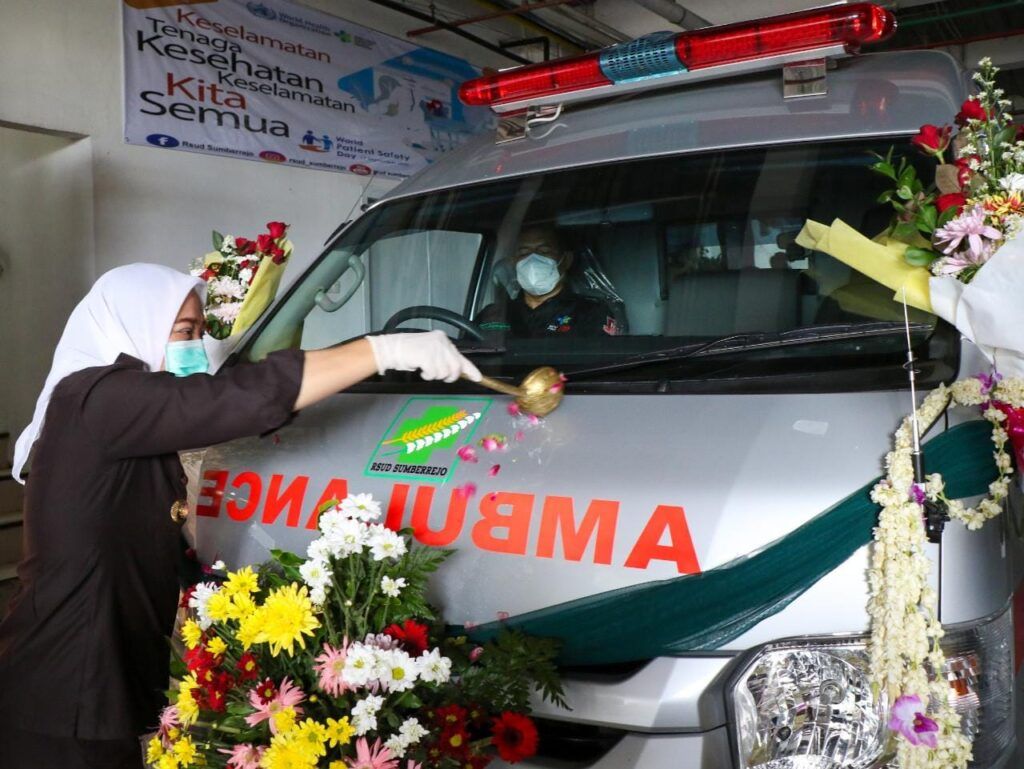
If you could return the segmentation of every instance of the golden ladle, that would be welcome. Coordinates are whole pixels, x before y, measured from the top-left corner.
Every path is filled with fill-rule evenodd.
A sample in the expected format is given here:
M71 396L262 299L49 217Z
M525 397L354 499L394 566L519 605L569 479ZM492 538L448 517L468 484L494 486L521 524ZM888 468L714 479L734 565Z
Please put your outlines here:
M483 375L478 384L493 390L515 397L517 405L525 412L541 417L548 415L560 404L564 393L564 381L561 374L549 365L530 372L518 387Z

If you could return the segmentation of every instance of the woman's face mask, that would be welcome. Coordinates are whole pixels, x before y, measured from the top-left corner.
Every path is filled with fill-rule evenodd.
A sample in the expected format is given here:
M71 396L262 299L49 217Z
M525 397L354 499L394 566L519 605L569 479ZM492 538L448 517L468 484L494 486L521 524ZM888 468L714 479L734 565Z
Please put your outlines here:
M169 342L165 346L165 369L178 377L182 377L197 373L207 373L209 369L209 364L203 343L201 339Z
M524 291L535 296L543 296L554 290L560 278L560 273L557 260L534 252L516 263L516 274L518 282Z

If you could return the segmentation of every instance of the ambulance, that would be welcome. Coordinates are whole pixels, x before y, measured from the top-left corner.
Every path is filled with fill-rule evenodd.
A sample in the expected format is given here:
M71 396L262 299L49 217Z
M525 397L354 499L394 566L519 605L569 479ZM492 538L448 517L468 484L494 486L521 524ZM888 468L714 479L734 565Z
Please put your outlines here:
M392 528L412 527L420 544L455 549L432 595L451 624L486 627L499 623L560 636L568 710L537 701L541 753L521 766L602 769L868 769L893 766L887 742L888 708L867 685L867 571L871 520L835 519L834 510L864 497L879 474L894 431L912 406L906 362L911 348L918 393L988 369L980 352L936 316L903 307L889 292L831 257L795 242L804 221L841 219L862 232L880 233L890 220L869 165L892 146L918 164L908 141L924 123L948 124L969 92L970 80L950 56L937 51L867 52L893 32L895 17L877 5L853 3L698 31L658 34L586 55L500 72L462 84L463 102L494 109L498 126L437 161L339 228L319 257L244 340L228 366L289 347L320 348L371 334L442 328L483 373L512 385L540 366L552 366L567 376L564 401L543 420L512 412L511 399L469 383L427 383L411 372L376 376L305 411L273 434L212 447L203 456L194 515L200 558L233 566L265 560L271 547L305 553L323 500L373 493ZM1024 507L1016 486L1004 515L975 533L954 522L931 534L932 583L939 592L951 700L971 736L977 769L1017 766L1014 699L1022 648L1014 633L1014 592L1020 578ZM483 319L519 300L515 264L520 233L538 225L555 234L571 258L563 289L606 315L599 328L582 328L571 311L528 333ZM925 465L940 441L977 416L953 411L925 436Z

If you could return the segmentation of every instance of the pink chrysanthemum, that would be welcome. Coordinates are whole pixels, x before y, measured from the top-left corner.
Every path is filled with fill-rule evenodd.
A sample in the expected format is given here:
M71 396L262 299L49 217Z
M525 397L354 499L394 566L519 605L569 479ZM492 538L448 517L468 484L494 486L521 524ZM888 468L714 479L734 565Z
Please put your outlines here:
M265 750L264 746L256 747L247 743L236 745L230 750L220 749L218 752L229 756L227 763L228 769L259 769L260 761Z
M949 255L961 247L965 239L967 243L966 256L975 262L984 261L987 256L987 245L983 239L1000 240L1004 235L996 228L985 223L986 214L982 206L976 205L966 210L944 226L935 231L934 238L937 244L941 245L943 253Z
M159 736L165 748L169 747L172 741L170 740L169 733L171 729L180 728L181 725L179 712L176 705L172 705L164 708L159 717Z
M306 698L301 689L290 682L288 678L284 678L274 697L264 703L256 688L249 691L249 702L257 711L245 717L246 723L250 726L255 726L264 721L269 721L272 733L276 733L273 716L285 708L290 707L294 709L296 716L302 715L303 709L298 705Z
M377 739L371 747L365 738L359 738L356 743L356 757L348 760L350 769L398 769L398 760L394 757L389 749L381 744L381 740Z
M324 652L315 658L318 664L314 665L314 669L319 675L318 685L324 691L334 697L338 697L351 689L343 679L342 675L347 657L348 639L344 638L341 648L334 648L328 644L324 644Z

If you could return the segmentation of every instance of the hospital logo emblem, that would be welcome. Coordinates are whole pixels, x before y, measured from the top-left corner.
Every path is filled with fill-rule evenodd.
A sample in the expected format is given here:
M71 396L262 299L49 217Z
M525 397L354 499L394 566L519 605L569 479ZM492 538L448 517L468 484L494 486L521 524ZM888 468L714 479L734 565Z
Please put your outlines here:
M478 425L491 403L490 398L445 398L415 397L406 402L376 447L365 468L367 476L412 478L423 481L443 483L459 460L457 452L461 446L471 443Z

